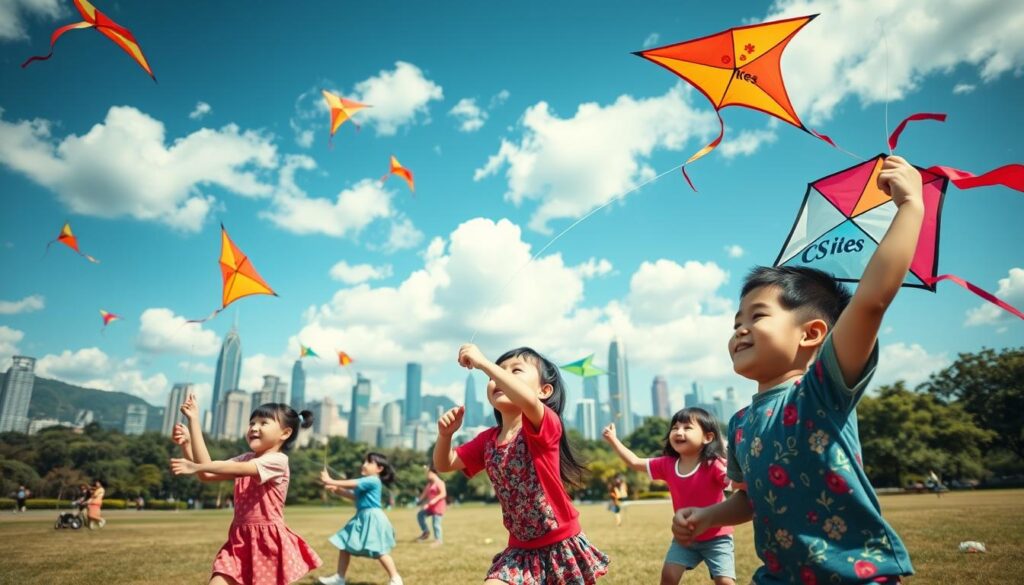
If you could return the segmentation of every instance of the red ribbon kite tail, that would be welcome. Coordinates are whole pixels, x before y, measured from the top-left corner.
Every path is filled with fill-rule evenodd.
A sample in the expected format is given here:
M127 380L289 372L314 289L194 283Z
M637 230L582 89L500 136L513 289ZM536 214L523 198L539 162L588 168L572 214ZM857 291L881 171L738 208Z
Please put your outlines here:
M685 166L701 158L709 153L717 147L722 141L724 134L724 122L717 108L716 113L720 125L720 129L719 133L715 139L694 154L680 167L683 176L693 191L697 192L696 188L687 173Z
M1000 167L979 175L975 175L971 173L953 168L939 165L930 167L927 171L943 176L948 177L955 186L963 190L986 186L1001 185L1024 193L1024 165L1015 163Z
M899 138L909 122L915 121L930 120L942 122L946 121L947 115L943 113L917 113L909 116L900 123L891 134L888 139L888 145L891 151L896 149Z
M38 60L47 60L53 56L54 46L59 37L69 30L94 27L94 23L82 21L58 28L51 36L51 48L50 53L44 56L35 56L31 57L21 64L22 69L26 67L32 62Z
M971 283L951 274L945 274L934 277L927 277L923 279L928 285L934 285L938 282L944 280L949 280L968 290L987 301L1023 320L1024 320L1024 313L992 294Z

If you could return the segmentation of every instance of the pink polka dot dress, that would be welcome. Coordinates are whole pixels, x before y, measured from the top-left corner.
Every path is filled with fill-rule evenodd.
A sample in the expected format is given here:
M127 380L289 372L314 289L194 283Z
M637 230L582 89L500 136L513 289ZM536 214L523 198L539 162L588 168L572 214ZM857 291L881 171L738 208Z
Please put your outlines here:
M234 518L229 530L228 540L219 551L214 561L212 573L222 575L244 585L285 585L299 580L311 570L322 565L322 560L306 542L285 525L283 512L290 476L287 456L282 453L267 453L259 457L251 452L235 457L231 461L251 461L256 464L259 475L236 477L234 487Z

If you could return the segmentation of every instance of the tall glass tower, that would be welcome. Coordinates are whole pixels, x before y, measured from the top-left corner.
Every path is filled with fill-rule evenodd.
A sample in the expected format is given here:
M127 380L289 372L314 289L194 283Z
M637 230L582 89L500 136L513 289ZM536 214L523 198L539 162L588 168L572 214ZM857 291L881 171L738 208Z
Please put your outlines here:
M217 361L212 398L211 409L214 413L213 420L218 422L221 418L218 413L220 402L229 391L238 389L242 362L241 343L236 327L232 327L231 331L226 335ZM215 436L220 436L224 429L219 428L215 430Z
M357 381L352 390L352 398L348 432L349 439L353 441L358 441L360 436L360 426L366 417L370 407L372 387L370 379L364 377L361 373L357 373Z
M476 396L475 383L472 374L468 374L465 384L464 399L465 414L464 419L465 427L473 427L483 425L484 414L481 405Z
M634 422L631 409L631 404L629 391L628 368L624 344L620 339L616 338L610 343L608 356L609 372L609 397L612 409L612 416L618 432L621 436L626 436L634 430Z
M35 380L34 372L35 358L23 356L14 356L10 367L7 372L4 383L0 391L0 432L13 431L24 433L28 432L28 413Z
M291 382L291 387L290 406L298 411L300 411L305 408L305 384L306 378L301 359L295 361L292 371Z
M419 419L422 407L421 400L422 368L421 364L412 362L407 363L406 380L405 417L406 422L413 422Z

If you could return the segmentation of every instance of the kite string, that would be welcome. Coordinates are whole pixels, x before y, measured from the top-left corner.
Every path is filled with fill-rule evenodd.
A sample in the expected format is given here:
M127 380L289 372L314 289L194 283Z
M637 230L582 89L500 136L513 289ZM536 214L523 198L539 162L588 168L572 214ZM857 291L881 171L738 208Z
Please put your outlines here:
M889 132L889 104L890 98L889 81L889 52L887 35L884 25L880 18L878 22L883 41L884 51L884 60L885 64L884 71L884 129L885 131L884 138L889 149L890 157L894 152L892 146L888 146L890 133Z
M685 166L680 164L649 179L637 185L626 191L612 197L604 203L578 219L563 230L550 240L525 263L515 270L506 282L502 285L491 299L487 306L491 306L500 294L504 293L508 286L515 280L516 276L531 264L558 240L578 225L614 202L656 181L662 177ZM471 336L470 343L474 343L480 330L479 326Z

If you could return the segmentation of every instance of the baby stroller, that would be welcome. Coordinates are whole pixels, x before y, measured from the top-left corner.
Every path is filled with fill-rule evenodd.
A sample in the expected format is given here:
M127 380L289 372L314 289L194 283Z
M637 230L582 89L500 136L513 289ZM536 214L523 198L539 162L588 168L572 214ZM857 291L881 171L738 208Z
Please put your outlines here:
M54 526L55 529L68 528L76 530L82 528L82 520L78 514L70 512L65 512L59 514Z

